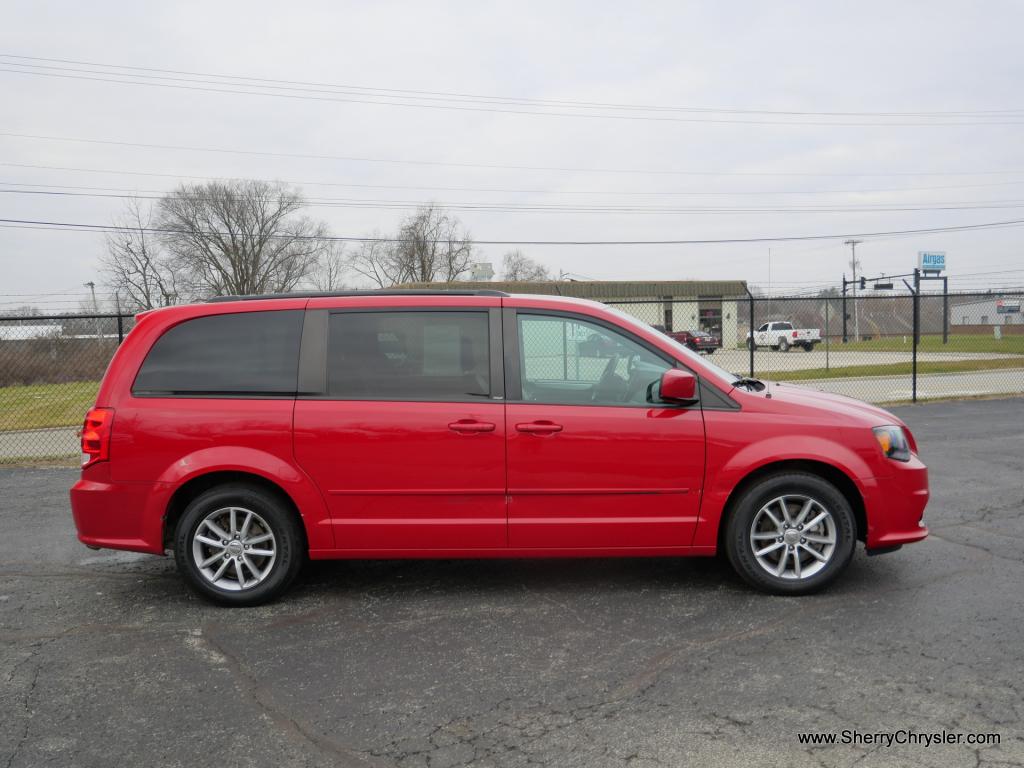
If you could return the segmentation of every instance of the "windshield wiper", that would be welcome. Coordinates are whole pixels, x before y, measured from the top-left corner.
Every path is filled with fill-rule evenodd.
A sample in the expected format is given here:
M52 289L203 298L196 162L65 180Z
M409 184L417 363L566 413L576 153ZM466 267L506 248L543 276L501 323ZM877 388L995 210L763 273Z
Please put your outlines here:
M732 383L734 387L744 387L756 391L760 391L766 388L763 381L755 378L739 376Z

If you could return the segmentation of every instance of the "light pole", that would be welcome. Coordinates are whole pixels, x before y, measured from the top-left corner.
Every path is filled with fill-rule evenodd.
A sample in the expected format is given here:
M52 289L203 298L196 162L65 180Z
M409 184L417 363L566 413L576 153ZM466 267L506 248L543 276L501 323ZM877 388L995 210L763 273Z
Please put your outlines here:
M851 246L851 262L853 281L853 304L854 326L854 335L855 341L860 339L859 328L859 318L857 296L857 272L859 264L856 257L856 246L862 243L862 240L853 239L845 240L845 244Z

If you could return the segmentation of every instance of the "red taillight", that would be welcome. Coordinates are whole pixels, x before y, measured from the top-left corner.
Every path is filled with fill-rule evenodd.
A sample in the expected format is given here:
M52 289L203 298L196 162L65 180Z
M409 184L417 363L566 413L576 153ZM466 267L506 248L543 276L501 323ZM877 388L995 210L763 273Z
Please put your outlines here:
M107 460L109 456L109 447L114 410L110 408L93 408L87 414L80 434L81 438L81 448L83 455L83 466L99 461Z
M792 338L796 339L798 336L798 334L796 330L795 329L792 333Z

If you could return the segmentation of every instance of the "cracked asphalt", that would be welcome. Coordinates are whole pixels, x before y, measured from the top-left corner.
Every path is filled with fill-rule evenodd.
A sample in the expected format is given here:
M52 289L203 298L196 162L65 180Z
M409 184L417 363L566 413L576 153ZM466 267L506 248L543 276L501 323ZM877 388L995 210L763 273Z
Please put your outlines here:
M932 474L933 498L926 515L932 537L884 558L859 554L838 586L812 598L769 597L751 592L718 560L352 562L314 564L284 601L260 609L228 610L211 607L187 593L168 558L86 550L75 539L66 494L76 472L64 469L4 469L0 475L0 767L146 765L181 766L587 766L1002 766L1024 764L1024 545L1024 399L931 404L897 409L915 431ZM801 746L798 732L890 732L898 730L999 733L999 746Z

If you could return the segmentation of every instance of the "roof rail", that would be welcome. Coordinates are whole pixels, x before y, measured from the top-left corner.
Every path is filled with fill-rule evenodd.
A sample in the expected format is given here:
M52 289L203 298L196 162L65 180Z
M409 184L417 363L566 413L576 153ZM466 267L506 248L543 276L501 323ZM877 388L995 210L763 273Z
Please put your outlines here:
M362 297L367 296L482 296L507 297L511 295L502 291L481 289L473 290L387 289L375 289L371 290L329 291L320 292L314 291L245 295L232 295L218 296L208 299L206 303L216 303L234 301L245 301L304 298Z

